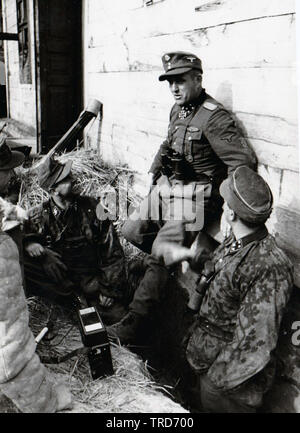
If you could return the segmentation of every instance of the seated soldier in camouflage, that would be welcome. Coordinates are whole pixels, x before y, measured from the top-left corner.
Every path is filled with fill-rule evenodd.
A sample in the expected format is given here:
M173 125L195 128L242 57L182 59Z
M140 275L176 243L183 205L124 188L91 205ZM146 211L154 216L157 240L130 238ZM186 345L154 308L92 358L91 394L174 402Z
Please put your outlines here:
M49 378L47 370L36 353L36 344L29 326L29 314L23 288L20 261L20 255L13 235L19 234L16 239L20 239L20 225L26 215L25 211L10 202L16 202L13 192L16 181L14 169L22 164L25 156L20 152L11 150L4 142L0 148L0 279L0 397L2 393L14 403L20 412L31 413L51 413L72 407L71 394L67 386L63 383L53 384Z
M41 187L49 193L50 199L33 209L24 228L24 251L25 276L28 293L48 297L62 302L80 296L82 300L86 300L88 305L97 305L104 321L109 324L119 320L125 312L124 304L127 286L125 268L125 259L123 251L113 225L109 219L103 220L98 219L99 206L95 199L74 193L74 183L71 172L72 161L62 164L52 159L47 159L45 165L39 169L39 182Z
M240 166L220 185L220 192L225 201L223 214L232 229L232 235L219 246L213 253L210 261L206 261L202 275L213 266L213 273L208 274L211 279L205 294L195 322L190 330L186 352L188 362L198 377L202 408L209 412L255 412L262 404L264 394L270 389L275 373L275 353L281 320L293 286L293 275L291 262L277 245L273 236L268 233L265 223L272 211L272 193L265 181L256 173L246 166Z

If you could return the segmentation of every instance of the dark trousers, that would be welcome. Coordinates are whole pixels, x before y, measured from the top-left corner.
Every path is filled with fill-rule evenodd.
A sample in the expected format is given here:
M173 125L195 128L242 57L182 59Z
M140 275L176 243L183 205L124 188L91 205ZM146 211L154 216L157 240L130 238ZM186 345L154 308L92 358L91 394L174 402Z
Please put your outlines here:
M192 219L189 219L188 210L192 209L190 215L193 215L193 207L194 197L188 195L193 189L186 190L186 197L183 201L180 196L172 195L174 190L172 186L168 181L163 179L159 193L157 193L157 187L154 187L151 192L142 202L139 209L135 210L123 226L122 231L123 236L131 243L143 251L151 255L146 260L146 270L143 278L135 292L133 300L129 306L129 309L141 315L147 315L162 299L170 271L160 256L160 252L164 243L172 243L182 245L188 247L192 244L199 232L209 220L218 219L221 211L216 209L210 199L211 189L210 185L201 185L204 192L202 207L203 215L203 225L197 229L191 222ZM176 219L176 212L185 206L184 202L188 203L186 206L184 214L188 218L182 220ZM163 219L166 213L172 217L167 220ZM194 184L194 193L198 187ZM171 197L170 202L166 201ZM162 188L166 185L166 189Z
M96 305L103 321L106 325L110 325L119 321L126 313L127 309L124 301L115 300L112 306L108 308L101 307L98 302L99 291L93 292L86 291L88 287L97 286L92 283L97 283L92 275L82 275L71 272L60 282L54 281L44 272L41 260L37 258L31 258L25 252L24 257L24 272L27 290L26 293L27 296L38 296L50 300L50 301L70 308L74 308L74 294L83 294L88 305Z
M274 372L270 377L268 383L264 382L264 385L260 381L260 373L232 390L221 390L215 387L206 374L198 376L197 378L201 409L206 412L221 413L256 413L263 403L263 396L270 388L274 379Z

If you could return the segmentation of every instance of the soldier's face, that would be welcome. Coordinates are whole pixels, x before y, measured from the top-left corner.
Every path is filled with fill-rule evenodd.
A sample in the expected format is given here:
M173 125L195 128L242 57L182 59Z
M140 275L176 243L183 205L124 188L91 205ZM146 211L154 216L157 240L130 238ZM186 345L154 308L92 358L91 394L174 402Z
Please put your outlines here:
M56 185L55 186L55 190L56 194L57 194L63 198L68 198L72 196L73 194L73 178L70 176L68 176Z
M234 217L234 212L231 210L226 201L225 201L223 205L223 213L222 218L230 225L231 225Z
M175 76L168 78L169 86L174 98L176 103L180 106L182 106L190 103L198 97L201 92L202 88L202 80L201 75L195 75L189 72L181 75Z

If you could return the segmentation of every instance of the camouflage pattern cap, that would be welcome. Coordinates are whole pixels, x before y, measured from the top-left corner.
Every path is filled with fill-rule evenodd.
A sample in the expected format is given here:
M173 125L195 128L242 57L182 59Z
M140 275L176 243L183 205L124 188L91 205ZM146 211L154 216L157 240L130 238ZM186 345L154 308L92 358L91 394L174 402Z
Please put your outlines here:
M165 71L165 73L159 76L159 81L167 80L170 77L176 75L180 75L194 69L198 70L203 73L201 60L195 55L191 53L187 52L178 51L164 54L162 58L163 67Z
M38 180L39 184L44 190L48 191L56 184L64 179L70 174L72 165L72 161L68 161L63 164L52 158L47 158L43 164L39 167L38 174Z
M251 223L264 223L268 218L272 212L273 198L271 190L269 186L261 176L247 166L241 166L236 168L234 172L220 185L220 193L231 209L234 210L239 217L244 220Z
M6 144L6 140L5 139L1 139L0 144L0 171L4 170L5 171L13 169L19 166L23 163L25 159L25 155L21 152L17 151L12 151L10 147Z

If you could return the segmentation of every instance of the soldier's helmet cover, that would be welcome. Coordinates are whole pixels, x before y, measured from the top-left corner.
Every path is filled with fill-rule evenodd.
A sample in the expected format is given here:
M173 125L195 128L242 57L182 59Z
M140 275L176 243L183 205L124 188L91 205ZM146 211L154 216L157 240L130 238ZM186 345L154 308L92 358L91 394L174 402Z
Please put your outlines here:
M272 211L273 199L272 193L270 188L263 178L257 173L247 166L241 166L236 168L234 172L226 179L225 179L220 186L220 193L231 209L235 211L238 216L243 220L247 222L260 224L265 222L269 217Z
M191 53L187 52L179 51L167 53L162 56L162 60L163 66L165 73L159 76L159 81L166 80L172 76L179 75L183 74L194 69L198 70L203 73L201 60L195 55Z
M65 163L61 163L52 157L45 159L43 164L39 167L38 172L38 180L39 184L44 190L48 191L56 184L57 184L66 178L70 174L72 166L72 161L68 161Z

